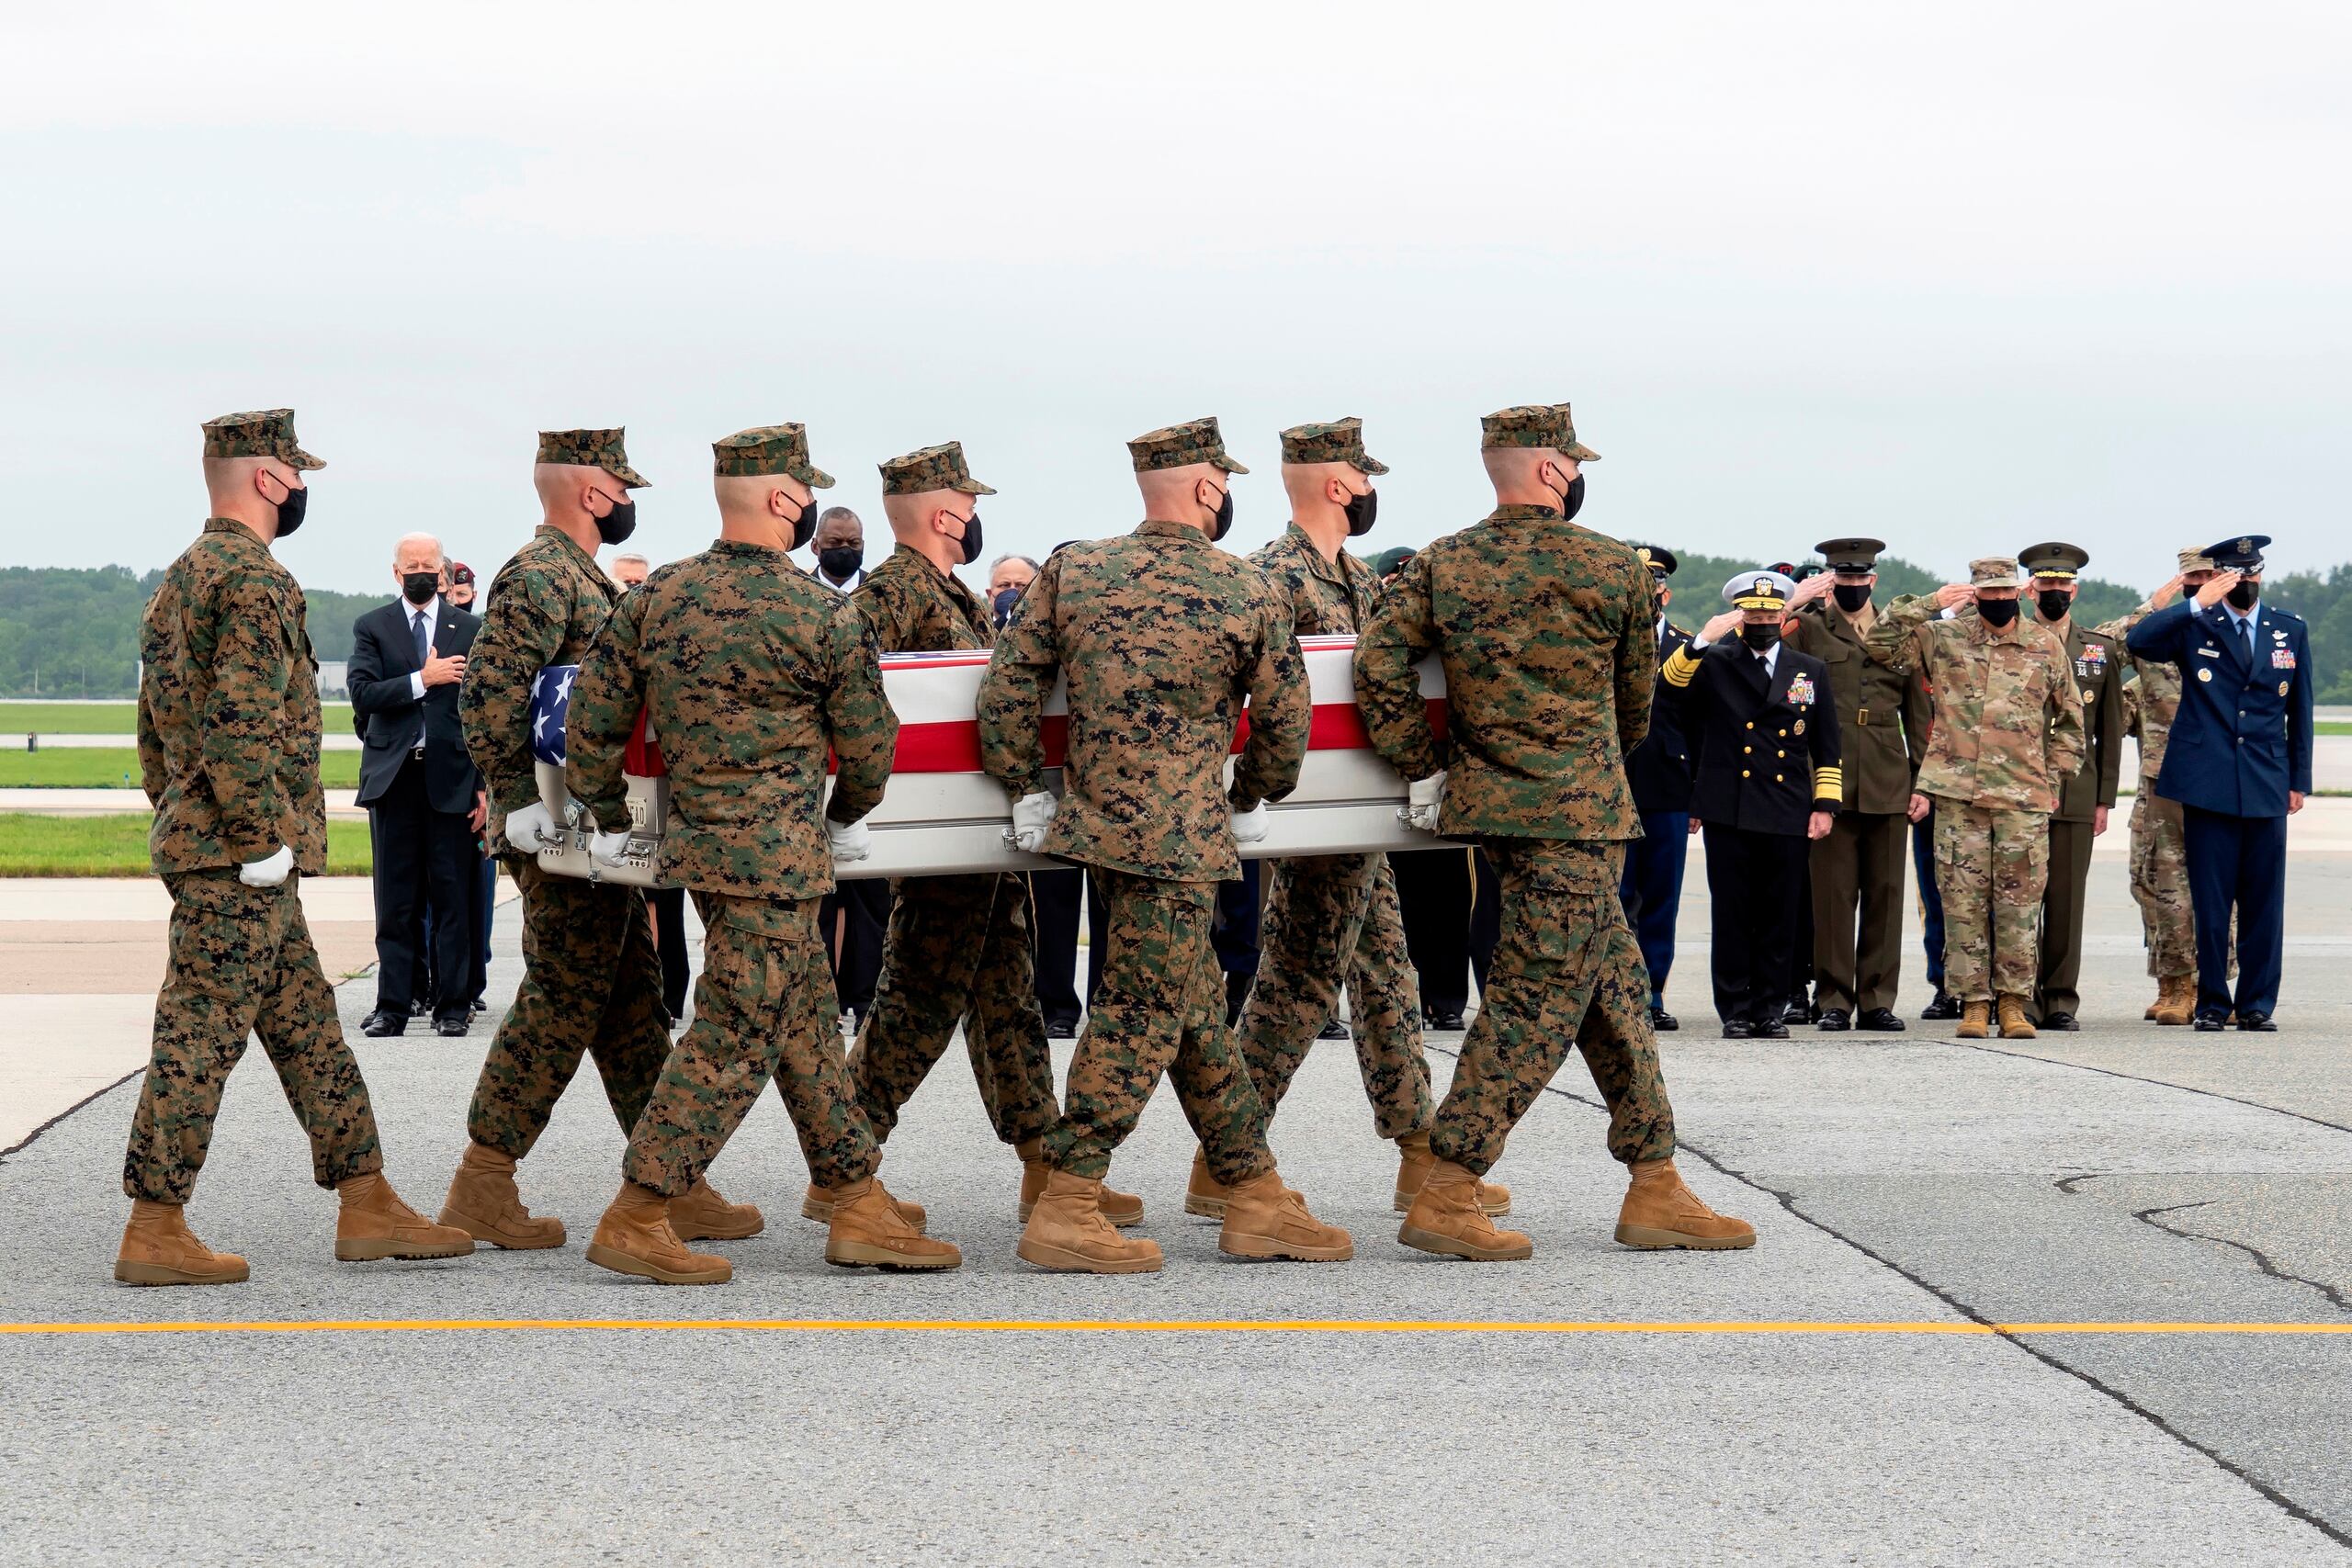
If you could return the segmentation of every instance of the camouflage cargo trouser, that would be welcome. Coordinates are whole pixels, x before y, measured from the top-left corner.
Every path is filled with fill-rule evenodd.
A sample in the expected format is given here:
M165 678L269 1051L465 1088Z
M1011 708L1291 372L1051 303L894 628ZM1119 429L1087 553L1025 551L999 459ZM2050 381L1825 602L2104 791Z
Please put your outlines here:
M2196 975L2194 919L2186 868L2181 805L2154 795L2143 778L2132 807L2130 827L2130 886L2143 918L2148 972L2152 976L2176 978Z
M1239 1045L1270 1120L1320 1031L1335 1017L1343 982L1352 1007L1351 1033L1377 1135L1386 1140L1428 1130L1434 1109L1419 1024L1417 977L1407 951L1394 881L1384 854L1286 859L1274 863L1263 922L1260 968L1238 1029Z
M1010 1145L1041 1135L1057 1116L1051 1054L1035 995L1027 884L1018 874L901 879L897 886L878 982L848 1065L856 1095L876 1141L887 1141L902 1108L943 1054L959 1024L984 1106L999 1139Z
M1989 1002L2003 995L2030 998L2034 995L2039 960L2039 924L2050 864L2049 813L1981 808L1947 797L1934 800L1936 878L1944 910L1946 992L1962 1002Z
M847 1185L871 1176L878 1165L878 1148L855 1100L838 1040L838 1003L817 920L820 899L764 900L696 892L694 897L706 928L703 968L695 990L693 1024L662 1066L658 1082L631 1132L622 1171L628 1179L673 1197L684 1194L716 1157L773 1077L790 1114L814 1181L828 1188Z
M1674 1125L1648 1017L1648 974L1617 895L1626 847L1615 841L1487 839L1483 846L1499 878L1501 931L1478 1013L1468 1033L1430 1138L1433 1153L1483 1176L1501 1156L1510 1133L1561 1066L1572 1042L1579 1050L1611 1114L1608 1145L1613 1157L1627 1163L1669 1156L1676 1148Z
M322 1188L381 1168L381 1156L368 1090L341 1030L335 1002L311 942L299 895L299 873L275 889L245 886L233 869L165 875L173 898L166 976L156 1004L150 1065L134 1115L124 1162L123 1189L132 1198L181 1205L187 1201L205 1160L226 1079L256 1032L311 1146L314 1178Z
M635 1126L670 1050L659 963L641 889L550 874L530 858L509 855L504 863L522 893L524 977L492 1043L469 1108L469 1132L473 1140L518 1158L527 1156L585 1055L594 1057L616 1120L625 1131Z
M1264 1136L1265 1113L1225 1018L1224 978L1210 940L1216 898L1216 883L1163 881L1098 867L1092 874L1109 921L1102 976L1069 1070L1061 1117L1045 1135L1045 1159L1057 1169L1096 1180L1106 1175L1113 1151L1131 1134L1163 1074L1170 1075L1216 1180L1231 1186L1273 1168Z

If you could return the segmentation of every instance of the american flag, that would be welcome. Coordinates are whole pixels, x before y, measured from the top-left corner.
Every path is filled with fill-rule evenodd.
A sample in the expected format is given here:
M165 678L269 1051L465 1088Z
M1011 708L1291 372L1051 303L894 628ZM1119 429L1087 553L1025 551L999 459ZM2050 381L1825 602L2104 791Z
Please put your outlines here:
M536 761L561 768L566 761L566 728L570 695L577 671L577 665L554 665L544 668L534 681L531 690L531 736L533 751Z

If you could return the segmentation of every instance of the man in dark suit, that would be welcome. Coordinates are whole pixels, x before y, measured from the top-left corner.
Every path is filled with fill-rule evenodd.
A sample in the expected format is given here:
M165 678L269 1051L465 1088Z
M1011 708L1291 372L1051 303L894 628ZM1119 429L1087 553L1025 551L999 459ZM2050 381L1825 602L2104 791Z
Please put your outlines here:
M433 1014L438 1034L466 1035L470 1021L474 936L469 914L477 854L474 845L486 814L482 783L467 751L458 716L459 685L479 621L441 598L442 551L432 536L414 533L398 542L393 572L402 596L356 620L347 681L356 722L365 728L358 802L369 809L379 959L377 1006L362 1025L371 1038L403 1034L424 956L417 941L426 898L436 911L432 929Z
M1686 866L1693 778L1691 750L1680 727L1680 708L1666 700L1663 679L1657 683L1649 735L1626 756L1625 766L1645 836L1631 842L1620 888L1620 898L1643 955L1650 985L1650 1018L1654 1031L1677 1031L1679 1021L1663 1007L1663 994L1674 957L1678 911ZM1648 569L1657 586L1658 660L1660 664L1690 643L1690 635L1666 620L1671 592L1667 583L1679 564L1672 551L1658 547L1634 546L1635 554Z
M1711 953L1715 1003L1725 1038L1784 1038L1787 980L1797 928L1806 922L1804 868L1810 842L1828 837L1843 798L1838 717L1825 663L1781 642L1781 622L1794 582L1770 570L1739 574L1723 591L1732 609L1710 621L1691 645L1670 655L1660 675L1698 751L1691 808L1703 824L1712 919Z
M2157 780L2156 794L2182 804L2185 852L2195 920L2199 987L2194 1022L2199 1031L2219 1031L2233 1008L2240 1030L2271 1032L2282 966L2286 818L2301 810L2312 784L2314 687L2307 628L2300 617L2260 603L2263 536L2245 536L2212 546L2205 553L2219 570L2189 600L2158 609L2130 630L2126 645L2136 659L2174 663L2182 674L2182 694ZM2226 971L2232 911L2236 914L2238 972L2233 997Z

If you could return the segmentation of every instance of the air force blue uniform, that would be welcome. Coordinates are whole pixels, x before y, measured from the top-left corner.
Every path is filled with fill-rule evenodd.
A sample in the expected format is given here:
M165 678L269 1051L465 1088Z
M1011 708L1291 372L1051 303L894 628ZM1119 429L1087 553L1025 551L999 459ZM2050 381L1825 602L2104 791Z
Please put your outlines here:
M2182 694L2155 792L2183 805L2186 856L2196 924L2199 1021L2215 1020L2233 1007L2241 1022L2267 1022L2276 1005L2282 966L2286 828L2290 791L2308 795L2312 786L2313 691L2307 628L2299 617L2258 602L2243 625L2225 604L2205 609L2188 599L2149 615L2130 632L2126 644L2134 657L2173 663L2182 671ZM2227 944L2233 905L2237 913L2239 973L2233 998L2227 981ZM2216 564L2230 563L2227 546L2216 547Z

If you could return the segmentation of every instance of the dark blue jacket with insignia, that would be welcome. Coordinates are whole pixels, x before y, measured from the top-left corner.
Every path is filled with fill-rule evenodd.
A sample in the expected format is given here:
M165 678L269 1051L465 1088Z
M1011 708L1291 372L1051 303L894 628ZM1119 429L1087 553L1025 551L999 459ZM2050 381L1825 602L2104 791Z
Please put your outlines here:
M1656 682L1651 726L1645 739L1625 756L1625 765L1637 811L1644 814L1689 811L1693 791L1693 763L1690 745L1683 731L1679 708L1665 699L1668 689L1662 674ZM1691 635L1668 622L1657 644L1660 667L1675 653L1690 645Z
M1825 663L1783 644L1770 673L1744 644L1736 637L1697 651L1679 649L1662 666L1666 706L1676 710L1698 753L1691 811L1710 826L1785 835L1804 835L1812 811L1839 811L1843 796L1838 717Z
M2127 636L2127 646L2135 658L2172 663L2181 671L2182 694L2155 788L2158 795L2211 812L2253 818L2286 816L2290 790L2308 794L2312 790L2313 682L2306 626L2300 617L2265 604L2259 605L2251 660L2225 606L2200 609L2189 598L2143 618Z

